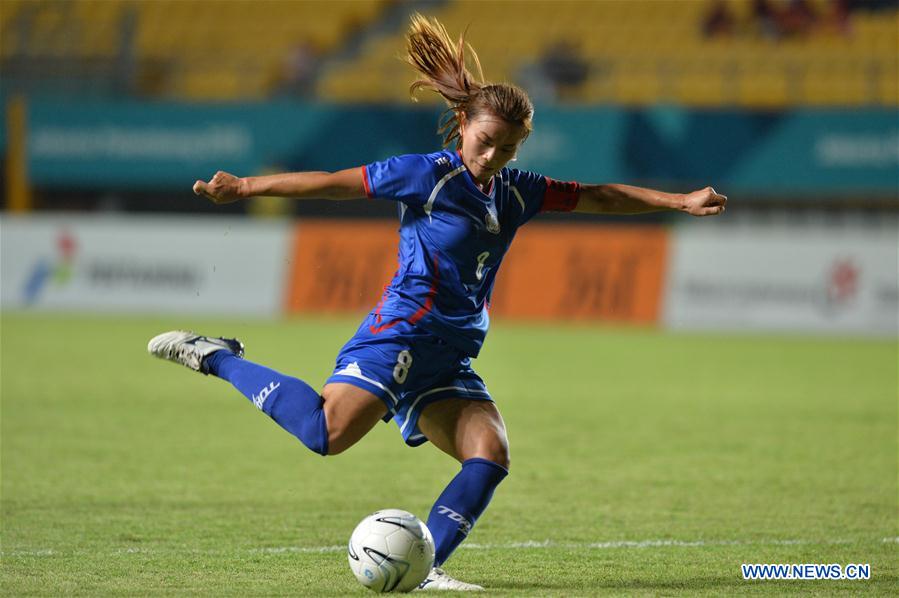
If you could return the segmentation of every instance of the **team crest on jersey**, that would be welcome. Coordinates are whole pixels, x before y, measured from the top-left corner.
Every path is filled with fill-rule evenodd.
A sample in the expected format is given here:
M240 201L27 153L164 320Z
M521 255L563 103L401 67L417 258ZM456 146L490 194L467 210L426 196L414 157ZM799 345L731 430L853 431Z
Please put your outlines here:
M500 234L500 225L495 209L488 209L485 217L485 221L486 227L489 232L493 234Z
M487 232L495 235L499 235L499 219L496 215L496 208L492 206L487 206L487 213L484 217L484 222L487 226Z

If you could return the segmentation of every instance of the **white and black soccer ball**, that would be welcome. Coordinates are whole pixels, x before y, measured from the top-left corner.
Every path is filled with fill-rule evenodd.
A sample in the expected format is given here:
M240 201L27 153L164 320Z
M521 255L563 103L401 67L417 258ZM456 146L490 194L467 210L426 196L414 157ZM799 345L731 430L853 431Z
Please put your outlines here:
M353 531L348 547L348 561L352 571L361 584L377 592L407 592L416 588L426 578L434 564L435 547L432 535L424 523L411 513L397 509L384 509L376 512L363 519Z

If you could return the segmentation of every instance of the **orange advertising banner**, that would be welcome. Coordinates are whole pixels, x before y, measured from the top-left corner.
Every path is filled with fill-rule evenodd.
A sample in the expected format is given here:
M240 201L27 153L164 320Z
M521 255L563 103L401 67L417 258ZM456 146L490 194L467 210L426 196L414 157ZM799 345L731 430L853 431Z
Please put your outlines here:
M302 220L294 226L293 251L289 271L287 312L357 312L371 310L380 299L385 285L389 283L397 269L398 235L398 223L384 220Z
M522 319L595 320L641 323L655 323L659 317L667 256L668 234L662 226L619 226L584 224L547 224L531 223L519 232L498 274L490 308L491 316ZM397 268L398 227L396 223L379 221L304 220L295 226L287 304L288 312L357 312L373 309Z
M655 323L659 318L667 252L667 230L658 226L619 226L584 224L529 224L517 234L498 274L491 305L491 315L513 318L575 320L600 320L641 323Z

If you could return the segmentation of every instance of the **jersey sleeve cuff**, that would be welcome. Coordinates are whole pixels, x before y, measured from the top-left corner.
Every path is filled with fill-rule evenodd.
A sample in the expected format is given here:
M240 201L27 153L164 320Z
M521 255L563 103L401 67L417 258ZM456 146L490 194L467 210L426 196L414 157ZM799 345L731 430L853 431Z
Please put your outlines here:
M365 192L367 198L373 198L373 194L371 190L371 186L369 182L368 169L366 165L362 165L362 179Z

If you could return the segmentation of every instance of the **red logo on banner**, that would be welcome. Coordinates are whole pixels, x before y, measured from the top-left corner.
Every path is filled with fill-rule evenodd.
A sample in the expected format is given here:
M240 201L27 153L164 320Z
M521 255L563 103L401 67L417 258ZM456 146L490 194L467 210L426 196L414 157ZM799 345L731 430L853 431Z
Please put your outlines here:
M828 284L828 297L831 302L836 303L846 303L855 297L858 289L859 270L849 259L835 261L831 268Z

